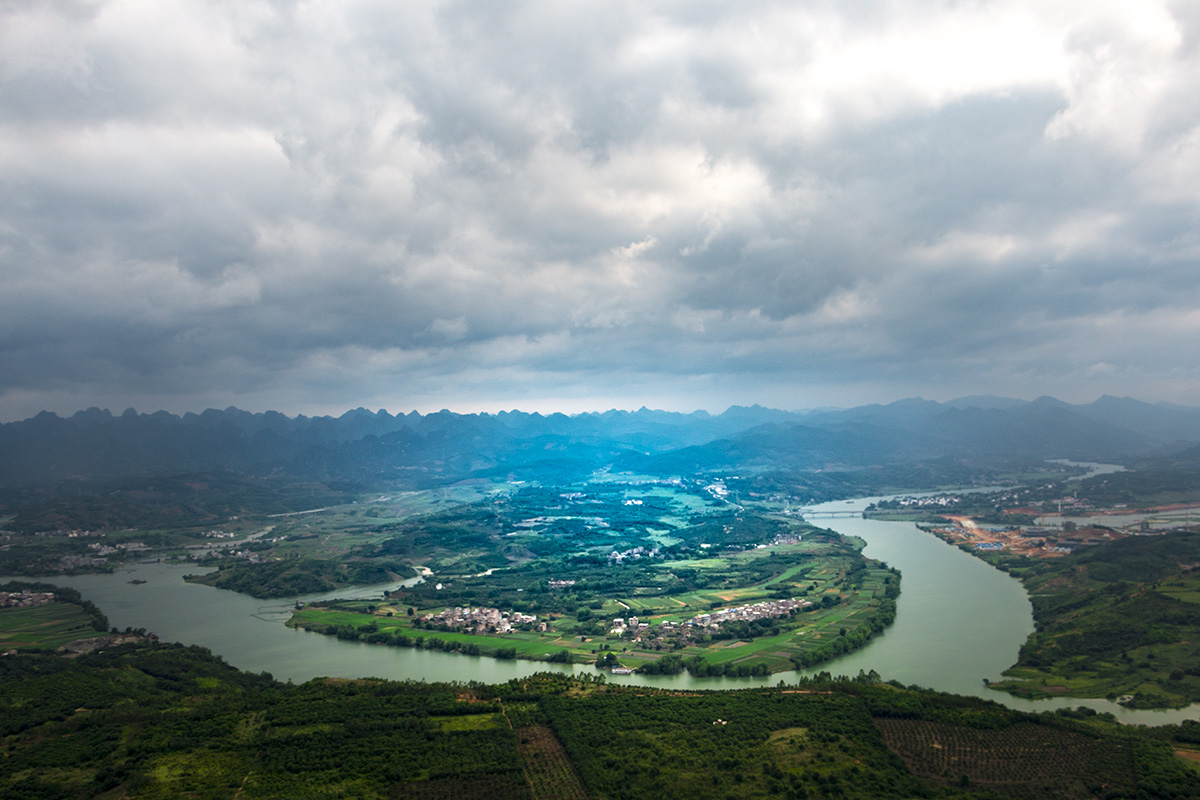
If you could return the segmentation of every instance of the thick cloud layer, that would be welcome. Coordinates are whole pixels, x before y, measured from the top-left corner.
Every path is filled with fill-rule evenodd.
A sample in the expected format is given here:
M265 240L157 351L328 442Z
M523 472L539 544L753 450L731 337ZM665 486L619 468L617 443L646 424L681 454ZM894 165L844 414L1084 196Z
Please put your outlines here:
M335 411L361 404L399 409L602 408L614 405L721 408L736 401L792 407L985 393L1087 400L1103 392L1194 404L1200 389L1200 91L1200 16L1189 3L1101 2L672 3L231 2L0 1L0 419L96 405L184 410L231 404L296 412Z

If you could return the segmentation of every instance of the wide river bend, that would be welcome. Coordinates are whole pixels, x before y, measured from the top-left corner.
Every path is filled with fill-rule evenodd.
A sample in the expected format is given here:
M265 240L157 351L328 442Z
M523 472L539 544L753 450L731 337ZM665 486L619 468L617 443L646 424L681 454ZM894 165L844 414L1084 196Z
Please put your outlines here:
M908 523L865 520L856 515L822 519L821 511L855 512L882 498L863 498L814 506L814 523L866 541L865 555L885 561L903 572L895 624L862 649L813 670L849 675L874 669L886 679L995 700L1015 708L1034 711L1083 705L1114 713L1121 721L1155 725L1200 718L1200 705L1169 711L1133 711L1107 701L1067 698L1031 702L985 688L983 679L1000 679L1002 671L1015 662L1019 647L1033 628L1030 602L1019 581ZM278 679L299 682L322 676L498 683L547 669L584 672L594 668L486 658L351 642L285 627L292 603L259 600L181 580L193 567L140 563L110 575L55 576L52 581L74 587L106 613L113 627L146 628L164 639L205 646L243 670L272 673ZM739 688L795 681L797 673L787 671L762 679L696 679L689 676L612 676L610 680L626 683L681 688ZM329 596L378 596L396 583L333 593Z

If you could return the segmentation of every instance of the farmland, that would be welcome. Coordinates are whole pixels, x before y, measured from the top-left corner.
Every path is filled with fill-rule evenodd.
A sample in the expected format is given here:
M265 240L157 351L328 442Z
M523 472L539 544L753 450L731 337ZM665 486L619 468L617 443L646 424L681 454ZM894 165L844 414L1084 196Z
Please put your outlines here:
M0 609L0 651L26 648L51 649L75 640L96 635L92 616L77 605L57 602L26 608Z
M465 579L452 598L469 606L480 599L503 605L496 586L509 586L511 608L539 619L508 631L466 633L437 626L429 618L445 608L439 598L426 599L426 591L399 590L381 601L343 601L297 610L289 624L344 638L396 646L414 646L492 655L514 651L517 657L591 663L607 652L615 656L608 666L643 667L667 653L702 660L737 674L773 672L819 662L859 645L887 624L899 586L897 575L858 556L854 548L824 534L812 543L761 548L723 558L667 561L641 571L613 567L602 591L588 588L582 576L570 589L548 597L518 569ZM781 597L800 597L805 605L784 616L706 627L688 626L690 621L722 610L769 605ZM639 585L646 583L668 584L685 584L674 593ZM698 582L716 584L712 589L689 588Z
M890 749L898 753L914 774L951 785L969 786L1002 791L1009 795L1034 800L1047 796L1046 776L1053 775L1065 785L1063 794L1090 797L1095 786L1113 783L1136 783L1129 746L1120 740L1102 739L1085 733L1029 722L1020 722L1000 728L973 728L965 725L922 720L880 718L876 723Z
M19 651L53 650L70 642L100 635L107 631L107 619L91 602L83 600L75 590L43 584L13 582L0 586L0 590L10 602L8 606L0 608L0 652ZM32 597L32 602L21 600Z

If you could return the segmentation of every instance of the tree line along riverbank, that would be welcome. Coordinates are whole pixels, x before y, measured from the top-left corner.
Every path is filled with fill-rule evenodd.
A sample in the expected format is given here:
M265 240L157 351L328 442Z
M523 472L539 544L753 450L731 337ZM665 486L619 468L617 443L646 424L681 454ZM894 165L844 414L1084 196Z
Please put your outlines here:
M837 680L824 673L778 687L715 692L612 686L599 674L576 677L543 673L497 685L318 679L295 685L234 669L202 648L146 641L116 646L71 658L48 652L27 652L0 659L0 734L5 751L0 796L8 798L165 797L291 798L295 797L430 798L699 797L911 798L1200 798L1196 769L1180 756L1200 749L1200 723L1147 729L1123 727L1096 713L1025 714L991 702L883 682L872 673Z

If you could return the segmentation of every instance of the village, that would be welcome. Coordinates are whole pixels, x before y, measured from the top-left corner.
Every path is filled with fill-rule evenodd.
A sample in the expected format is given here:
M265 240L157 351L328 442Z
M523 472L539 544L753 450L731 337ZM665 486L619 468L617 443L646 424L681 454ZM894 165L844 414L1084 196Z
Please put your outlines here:
M659 635L664 636L677 632L713 630L728 622L741 621L746 622L783 616L810 606L810 602L804 599L795 598L762 602L717 610L697 615L691 619L680 623L664 620L659 627ZM640 641L641 635L648 633L651 625L635 616L624 618L614 618L609 634L622 637L630 637Z
M623 562L625 559L656 558L660 556L660 548L657 547L649 549L640 545L633 548L620 552L613 550L608 557L609 561L619 564Z
M0 591L0 608L23 608L32 607L49 603L55 600L54 594L49 592L35 592L27 590L12 592Z
M669 639L690 640L693 636L711 634L724 624L782 617L813 605L809 600L799 598L766 601L716 610L679 622L664 620L652 630L651 624L635 616L613 618L608 635L658 645L669 643ZM424 614L417 621L421 626L433 627L479 635L511 633L518 630L544 632L550 631L548 620L538 621L537 615L486 607L452 607L437 613Z
M716 610L708 614L701 614L684 624L691 626L706 628L715 628L732 621L747 621L784 616L812 605L810 601L800 598L772 600L730 608Z
M526 626L525 630L535 629L542 633L547 630L547 622L537 623L537 616L485 607L473 608L453 607L436 614L426 614L419 619L427 625L474 634L509 633Z

